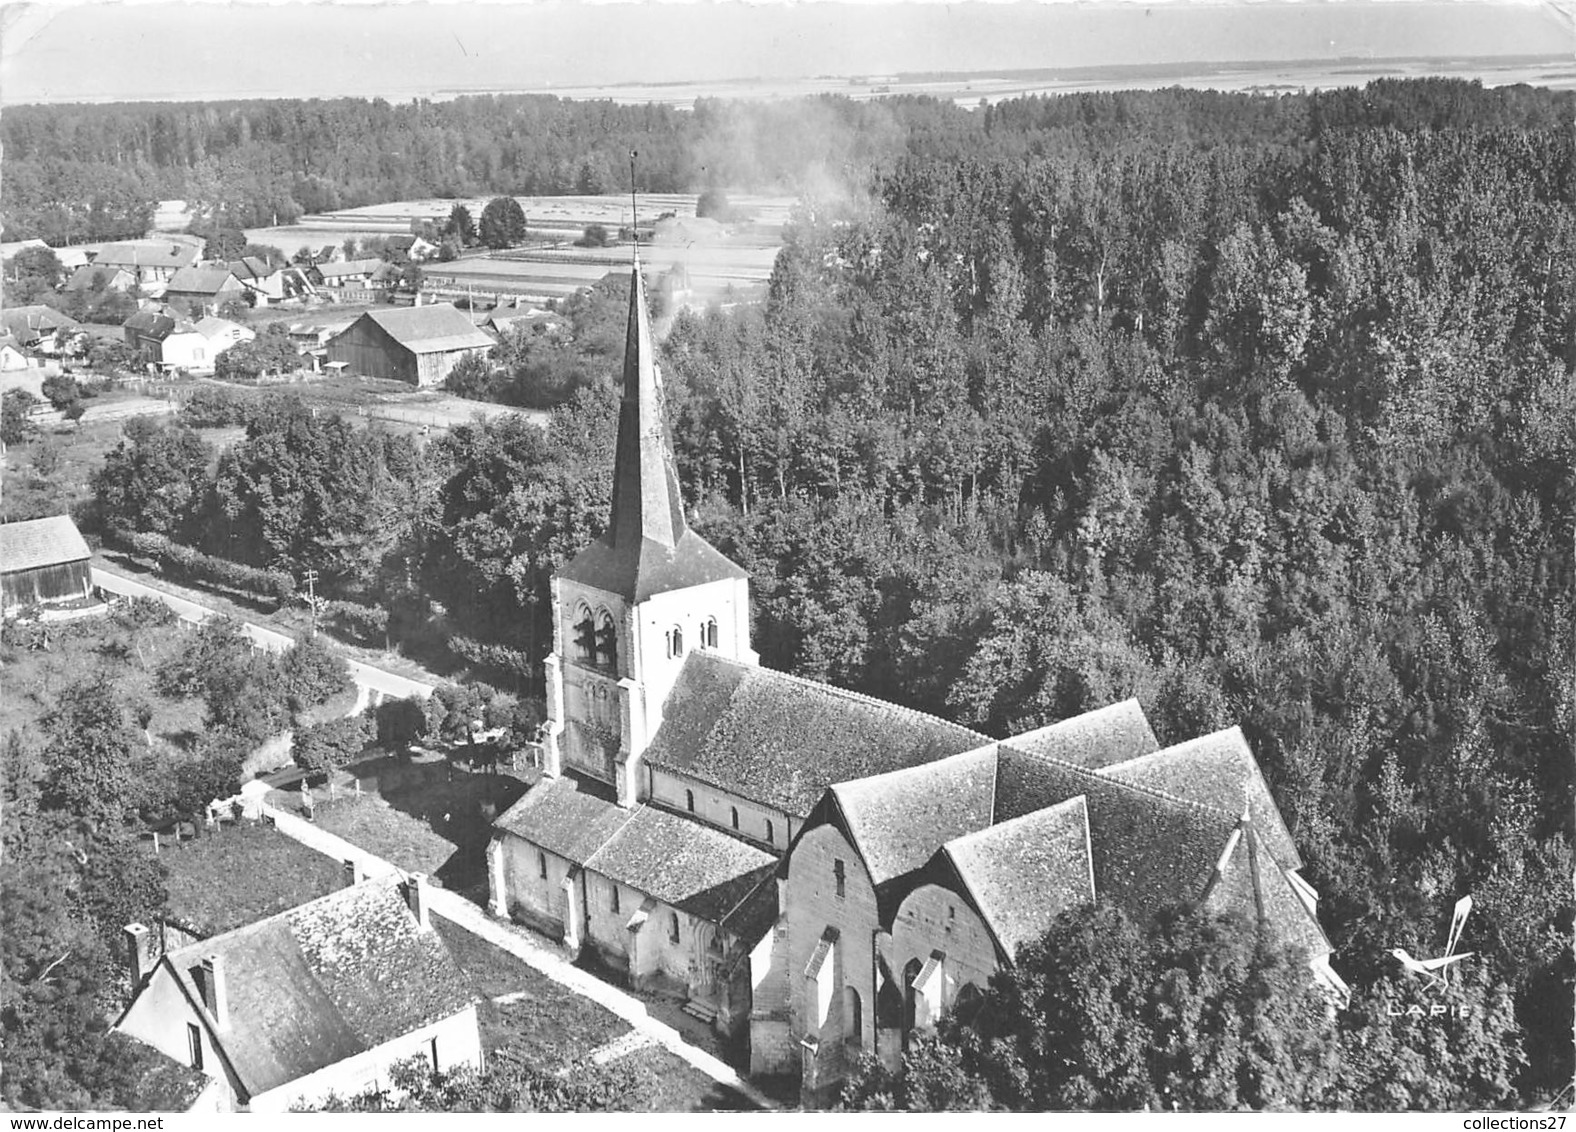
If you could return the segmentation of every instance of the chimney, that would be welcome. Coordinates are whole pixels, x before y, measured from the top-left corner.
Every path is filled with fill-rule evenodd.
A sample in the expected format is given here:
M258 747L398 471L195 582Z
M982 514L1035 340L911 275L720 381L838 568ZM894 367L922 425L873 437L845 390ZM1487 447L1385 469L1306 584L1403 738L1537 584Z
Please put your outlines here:
M343 863L344 886L348 888L355 886L365 878L358 863L353 859L345 859Z
M218 1029L223 1030L229 1027L227 993L222 958L217 955L207 955L202 960L204 1002L213 1018Z
M419 928L425 929L430 926L428 907L427 878L424 873L414 873L409 876L405 889L406 898L411 912L415 918Z
M128 969L134 990L140 987L151 965L148 945L150 933L147 927L139 923L130 923L123 929L126 940Z

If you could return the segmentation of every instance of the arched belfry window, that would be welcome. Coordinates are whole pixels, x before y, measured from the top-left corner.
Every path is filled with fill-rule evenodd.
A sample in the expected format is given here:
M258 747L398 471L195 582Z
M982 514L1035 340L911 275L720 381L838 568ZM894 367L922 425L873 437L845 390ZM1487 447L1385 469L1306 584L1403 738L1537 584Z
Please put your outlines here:
M702 627L701 640L701 647L715 650L718 646L718 626L715 618L709 618Z
M598 664L609 669L616 669L618 661L617 652L617 634L612 615L603 609L599 614L594 644L596 660Z
M683 655L683 633L681 627L675 626L666 633L667 653L668 658L676 658Z
M591 612L588 606L581 604L576 610L573 626L573 655L575 659L594 663L596 654L596 626Z
M670 913L669 935L671 943L676 944L680 943L680 922L676 913Z

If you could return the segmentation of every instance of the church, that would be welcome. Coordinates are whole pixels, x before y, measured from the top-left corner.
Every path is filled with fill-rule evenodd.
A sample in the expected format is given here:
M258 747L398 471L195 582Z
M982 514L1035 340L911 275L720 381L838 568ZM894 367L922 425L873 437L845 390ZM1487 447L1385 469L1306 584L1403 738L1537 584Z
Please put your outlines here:
M873 1053L895 1068L910 1037L976 1000L992 976L1065 910L1100 899L1142 916L1173 902L1242 912L1306 956L1312 979L1343 995L1298 853L1245 739L1237 728L1163 748L1133 699L1001 741L909 708L761 667L751 646L748 575L688 527L674 463L637 254L632 276L610 526L552 580L553 652L546 662L548 713L540 748L541 780L496 822L488 856L490 908L597 958L634 986L671 996L726 1034L748 1034L752 1074L798 1076L807 1107L825 1101L861 1054Z

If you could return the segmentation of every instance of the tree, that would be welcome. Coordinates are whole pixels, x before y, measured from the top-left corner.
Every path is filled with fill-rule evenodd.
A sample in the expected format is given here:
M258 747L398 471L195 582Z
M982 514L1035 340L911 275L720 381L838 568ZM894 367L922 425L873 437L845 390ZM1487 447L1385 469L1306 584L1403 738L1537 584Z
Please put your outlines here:
M298 714L320 705L349 690L353 686L347 661L328 644L322 636L297 637L296 645L282 655L279 664L292 713Z
M609 242L609 234L605 225L599 224L592 224L585 227L582 238L577 242L580 246L593 247L606 247Z
M517 200L512 197L498 197L490 201L483 210L479 228L480 243L495 250L513 247L524 241L527 233L526 217Z
M203 259L210 261L227 262L239 259L246 254L248 242L243 231L238 228L220 228L205 241Z
M28 391L21 389L7 389L0 396L0 442L10 445L22 443L37 430L30 418L29 414L32 407L38 403L38 398Z
M295 732L292 744L292 757L296 764L311 775L320 776L351 763L361 754L369 738L368 722L363 716L355 715L298 728Z
M695 214L697 218L712 218L724 223L729 222L732 218L732 208L727 193L719 188L708 188L701 192L697 199Z
M101 828L112 828L120 825L137 802L138 786L131 769L131 754L137 746L137 733L120 700L113 677L98 674L70 686L61 693L55 707L45 721L49 740L44 753L46 769L45 801L53 807L66 810Z
M253 340L240 342L219 353L215 360L215 377L220 380L253 382L265 374L283 372L300 366L300 356L288 333L277 324L271 324Z
M56 410L63 410L80 399L81 392L75 379L68 374L59 373L49 375L43 380L41 389L45 397Z
M161 427L144 418L135 418L124 426L124 439L105 456L103 465L92 475L91 483L102 517L111 524L133 531L155 533L178 539L196 523L205 500L208 481L208 467L214 453L195 431L181 426Z
M454 237L462 248L473 247L478 241L478 234L475 222L468 208L461 204L455 203L439 234Z
M549 1113L619 1111L627 1091L613 1073L603 1068L588 1065L578 1066L573 1076L554 1075L510 1059L495 1058L484 1072L469 1066L434 1073L429 1060L418 1057L391 1067L389 1091L367 1091L347 1098L331 1097L316 1110L328 1112L480 1112Z

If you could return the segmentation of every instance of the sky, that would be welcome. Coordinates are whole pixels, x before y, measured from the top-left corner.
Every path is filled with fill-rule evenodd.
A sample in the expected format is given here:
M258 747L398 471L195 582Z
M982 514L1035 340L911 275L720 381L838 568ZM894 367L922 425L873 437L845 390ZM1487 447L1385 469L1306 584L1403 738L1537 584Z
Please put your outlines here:
M1576 0L1256 0L1050 0L1007 2L745 2L741 0L630 3L563 0L440 3L278 2L51 2L0 6L0 102L362 96L404 98L470 89L548 90L609 84L795 78L1156 63L1454 56L1573 55Z

